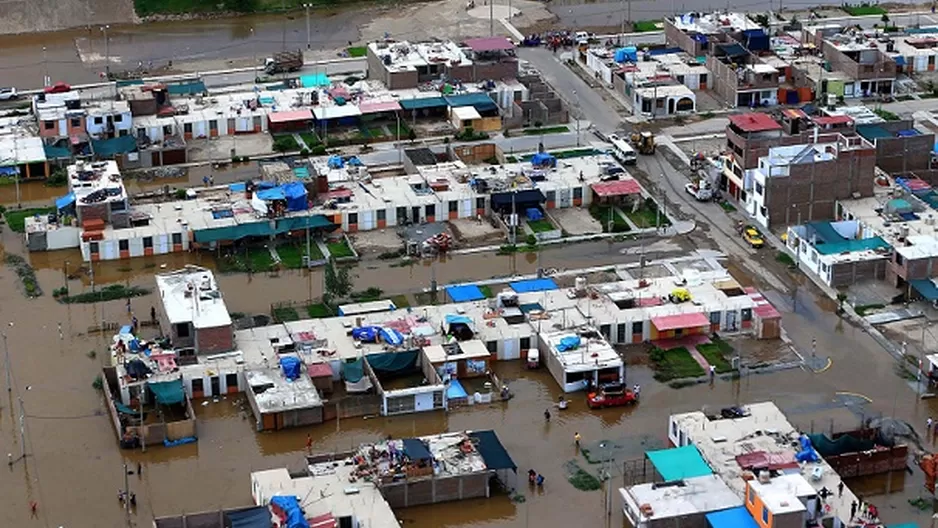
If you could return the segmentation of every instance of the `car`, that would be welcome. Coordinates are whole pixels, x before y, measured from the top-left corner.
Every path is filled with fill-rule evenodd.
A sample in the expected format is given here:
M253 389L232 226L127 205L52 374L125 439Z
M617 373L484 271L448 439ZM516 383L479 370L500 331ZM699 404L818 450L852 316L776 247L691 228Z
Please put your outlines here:
M587 404L591 409L620 406L629 405L637 403L638 399L633 390L626 388L622 383L612 383L608 384L600 385L598 391L590 392L587 397Z
M743 237L746 242L754 249L758 249L764 246L764 240L761 234L755 227L751 226L746 226L743 230Z
M50 86L44 87L44 92L49 94L60 93L65 93L71 91L71 87L69 84L60 81Z
M17 92L15 87L0 87L0 100L13 100L18 98Z

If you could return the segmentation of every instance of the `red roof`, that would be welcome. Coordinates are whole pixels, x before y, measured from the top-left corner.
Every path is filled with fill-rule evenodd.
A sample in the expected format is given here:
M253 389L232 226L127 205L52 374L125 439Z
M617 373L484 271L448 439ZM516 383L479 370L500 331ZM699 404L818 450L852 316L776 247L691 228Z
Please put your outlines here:
M514 44L508 39L504 37L486 37L482 38L475 38L466 40L464 44L474 51L478 52L497 51L511 50L515 48Z
M396 111L401 109L400 104L396 101L377 101L373 102L364 102L358 105L362 114Z
M322 363L313 363L307 365L307 371L310 378L327 377L332 377L333 373L332 369L329 364L324 362Z
M696 328L710 325L710 321L708 317L702 313L693 313L654 317L650 320L658 331L664 331L678 329Z
M353 192L348 189L341 188L335 190L324 193L321 196L323 200L338 199L345 198L349 198L353 196Z
M841 115L837 116L827 116L817 117L812 120L817 124L821 126L832 125L840 125L853 123L854 120L849 116L845 115Z
M293 111L277 112L271 113L268 115L270 123L283 123L296 121L313 120L313 115L310 109L302 109Z
M605 182L591 184L591 188L597 196L602 197L617 196L621 196L641 193L641 187L637 181L631 178L625 178L620 180Z
M781 110L782 115L791 119L808 118L807 114L803 111L799 109L791 108Z
M754 301L755 305L752 312L761 319L776 319L782 316L766 298L755 287L748 287L743 289L749 297Z
M732 115L728 118L734 126L745 132L755 132L777 130L782 130L781 125L774 120L770 115L763 113L748 113L744 114Z
M763 451L757 451L736 456L735 459L740 467L744 469L757 469L780 470L794 468L798 466L793 453L785 452L770 453Z

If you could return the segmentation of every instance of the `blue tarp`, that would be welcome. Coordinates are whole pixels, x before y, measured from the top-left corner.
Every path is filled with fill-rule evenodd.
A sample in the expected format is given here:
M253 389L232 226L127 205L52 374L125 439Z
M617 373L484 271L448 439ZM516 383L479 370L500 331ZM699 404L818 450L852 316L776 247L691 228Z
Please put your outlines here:
M616 63L633 62L637 62L637 48L634 46L628 46L616 50L614 55L614 59Z
M410 438L403 439L404 454L412 460L428 460L432 459L432 456L428 449L419 439Z
M280 364L285 378L291 380L295 380L299 378L301 373L301 363L298 358L291 356L284 356L280 358Z
M487 469L495 471L509 469L516 472L517 467L504 447L498 438L495 432L490 430L468 432L468 436L473 439L476 449L482 457Z
M683 52L682 48L662 48L660 49L654 49L648 50L646 54L649 56L654 56L671 54ZM706 36L698 35L703 39L696 39L697 35L695 36L695 40L699 40L702 42L707 42Z
M270 503L280 509L286 518L286 528L309 528L309 524L305 518L296 496L282 496L278 495L271 498Z
M171 447L193 443L197 442L197 438L193 436L194 437L185 437L178 439L174 440L164 439L164 447Z
M241 182L243 183L236 183L229 185L229 191L236 193L241 193L246 192L246 183Z
M928 279L914 279L909 281L910 286L925 299L929 301L934 301L938 300L938 288L932 280Z
M525 210L525 215L528 220L535 221L543 219L544 215L539 209L535 208L529 208Z
M346 361L341 364L341 374L343 379L351 383L358 383L364 376L364 368L362 359L357 359L353 361Z
M905 58L902 56L895 56L894 59L897 66L904 66L905 64Z
M509 285L516 293L527 293L547 291L557 290L558 288L557 284L552 279L546 278L539 279L534 279L511 282Z
M259 199L267 201L281 200L285 200L286 196L282 187L276 187L272 188L258 191L256 195Z
M61 210L66 208L70 206L75 203L76 197L74 193L69 193L62 197L56 199L55 203L57 210Z
M352 337L357 340L365 342L375 342L377 338L379 328L375 326L366 326L352 329Z
M456 303L475 301L484 299L485 297L479 287L475 285L465 285L461 286L448 286L445 289L451 300Z
M465 398L468 397L468 394L458 379L453 379L448 383L446 393L447 399Z
M135 416L140 415L136 410L132 409L125 405L119 402L115 402L115 407L118 412L124 414Z
M170 381L162 382L152 382L148 383L148 387L153 394L157 403L165 405L169 405L182 403L185 399L185 395L183 387L182 378Z
M560 352L566 352L564 351L574 350L578 348L580 344L580 338L577 336L569 336L561 338L561 339L557 346L557 350Z
M446 314L444 318L445 322L447 326L455 324L463 324L471 326L473 323L472 319L464 315L454 314Z
M810 440L806 435L802 435L799 439L801 450L794 456L798 462L816 462L820 459L817 453L813 448Z
M306 167L295 167L293 170L294 175L297 179L304 180L310 178L310 170Z
M491 205L493 209L498 212L511 212L512 209L520 210L539 205L546 202L546 198L542 192L538 189L529 189L519 191L495 193L491 194Z
M477 111L481 112L493 110L497 109L497 105L487 94L480 92L445 96L444 98L447 104L451 107L458 107L473 106Z
M412 99L400 100L399 102L402 109L407 110L415 110L446 107L448 102L442 97L428 97L426 98Z
M402 334L398 331L392 328L381 327L378 331L381 338L384 342L389 344L393 346L400 346L403 344L404 338Z
M533 166L544 167L555 167L557 163L557 158L547 153L537 153L532 157L531 162Z
M896 131L896 136L899 137L912 137L916 136L921 135L917 130L911 129L907 129L909 130L901 130L897 132Z
M20 172L18 167L12 166L5 166L0 168L0 176L15 176Z
M329 168L338 169L344 167L345 162L341 156L335 155L331 155L328 159L327 163Z
M287 202L287 211L300 211L308 209L307 191L304 185L300 182L292 182L281 185Z
M380 353L368 354L366 359L371 367L376 373L379 372L386 374L403 374L417 369L418 354L419 350L408 350L408 351L389 353L384 352Z
M744 506L739 506L725 510L713 512L706 514L706 520L711 528L758 528L757 524Z
M271 514L268 508L264 506L258 506L252 508L231 512L225 512L225 515L230 523L230 528L270 528L271 522Z
M304 75L300 77L301 86L305 88L312 88L317 87L330 86L331 83L328 77L325 73L320 72L312 75Z

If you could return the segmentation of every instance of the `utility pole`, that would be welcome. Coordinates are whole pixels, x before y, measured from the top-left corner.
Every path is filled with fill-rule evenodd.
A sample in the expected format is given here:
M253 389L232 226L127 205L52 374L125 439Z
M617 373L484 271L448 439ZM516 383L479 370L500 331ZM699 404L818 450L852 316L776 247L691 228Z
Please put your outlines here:
M286 51L286 11L285 0L281 0L281 12L282 10L281 16L283 17L282 22L282 51Z
M130 505L129 477L128 471L128 467L126 463L123 464L124 478L124 500L125 512L127 516L129 525Z
M574 89L572 92L575 98L575 107L574 107L576 123L577 143L577 147L581 146L580 135L580 100L578 92Z
M627 17L630 27L630 31L631 29L632 24L631 9L631 0L627 0Z
M8 393L12 392L12 382L11 365L8 347L7 344L7 336L5 332L2 335L5 357L6 382L7 384Z
M18 401L20 409L19 423L20 429L21 458L25 464L26 455L25 432L25 411L24 402L22 397L18 397Z
M490 36L494 36L494 0L488 0L490 9Z
M138 404L140 419L139 433L142 452L145 453L146 451L146 436L144 432L144 424L143 401L143 397L145 393L146 389L146 385L142 384L138 393Z
M106 67L105 71L107 80L110 80L110 66L109 43L108 30L110 26L105 24L101 29L103 33L105 42L106 56Z
M43 60L43 82L42 86L46 87L50 85L50 79L48 71L47 50L46 46L42 46Z
M253 27L251 27L250 30L251 45L253 54L253 83L256 84L258 75L257 70L257 50L255 40L254 42L255 31Z
M310 21L310 9L312 6L312 4L304 3L303 6L305 8L306 20L307 48L308 50L311 49Z

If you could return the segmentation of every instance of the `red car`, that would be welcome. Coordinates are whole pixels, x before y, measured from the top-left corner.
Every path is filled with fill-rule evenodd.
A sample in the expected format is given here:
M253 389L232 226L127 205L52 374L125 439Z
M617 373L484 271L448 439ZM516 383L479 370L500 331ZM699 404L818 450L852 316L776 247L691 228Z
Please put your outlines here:
M601 385L598 391L589 393L587 399L587 404L591 409L629 405L637 403L638 398L632 390L619 383L609 384Z
M65 93L71 91L71 87L69 84L62 82L57 82L51 86L44 87L44 93Z

